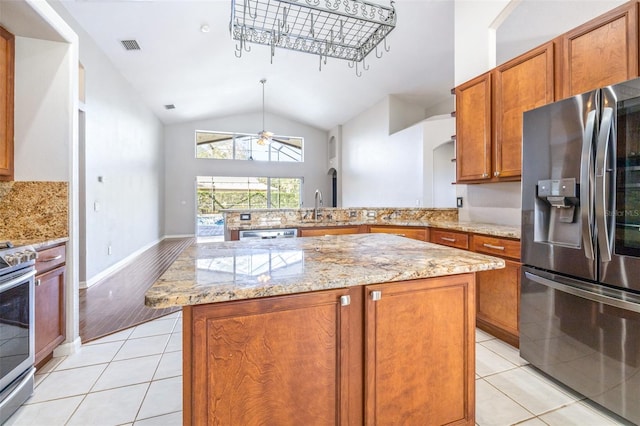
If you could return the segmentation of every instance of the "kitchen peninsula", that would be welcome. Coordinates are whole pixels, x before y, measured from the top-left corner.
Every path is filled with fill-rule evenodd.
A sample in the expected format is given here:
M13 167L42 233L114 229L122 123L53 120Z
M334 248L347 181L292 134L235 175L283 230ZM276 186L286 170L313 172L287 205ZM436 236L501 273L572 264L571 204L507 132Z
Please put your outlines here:
M474 424L475 396L474 382L475 272L505 267L502 259L387 234L356 234L291 239L239 241L195 244L187 248L146 294L146 304L151 307L183 306L183 408L184 424L393 424Z

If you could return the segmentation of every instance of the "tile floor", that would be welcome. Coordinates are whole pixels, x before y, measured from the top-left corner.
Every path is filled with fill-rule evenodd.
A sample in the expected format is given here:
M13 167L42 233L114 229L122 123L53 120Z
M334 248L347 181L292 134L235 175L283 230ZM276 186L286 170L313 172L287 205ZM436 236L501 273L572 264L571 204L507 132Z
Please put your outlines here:
M35 394L8 420L7 425L51 426L64 425L156 425L169 426L182 424L181 378L181 313L176 313L83 345L80 352L68 357L54 359L37 373ZM476 333L476 382L477 400L476 421L479 426L506 425L576 425L585 426L626 425L624 421L584 401L581 396L551 381L535 370L520 358L516 349L479 330Z

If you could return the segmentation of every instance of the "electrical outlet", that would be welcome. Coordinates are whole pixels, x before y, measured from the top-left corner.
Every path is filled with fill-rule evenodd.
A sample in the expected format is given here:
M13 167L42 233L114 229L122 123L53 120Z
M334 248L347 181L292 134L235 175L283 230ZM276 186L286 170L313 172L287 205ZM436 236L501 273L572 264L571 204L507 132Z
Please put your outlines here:
M457 197L457 206L458 208L462 208L463 206L463 197Z
M251 214L247 213L241 213L240 216L240 220L251 220Z
M367 213L367 217L375 218L376 216L376 212L374 211L368 211Z
M349 211L349 216L350 218L354 218L357 217L357 212L355 211Z

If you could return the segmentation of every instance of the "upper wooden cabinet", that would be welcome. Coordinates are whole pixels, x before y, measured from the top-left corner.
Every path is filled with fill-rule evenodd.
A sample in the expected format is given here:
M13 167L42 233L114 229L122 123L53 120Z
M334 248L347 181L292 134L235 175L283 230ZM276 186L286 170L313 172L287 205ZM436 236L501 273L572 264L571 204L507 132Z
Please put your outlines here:
M0 27L0 181L8 181L13 180L14 168L13 153L14 137L13 133L14 123L14 116L13 112L14 106L14 35Z
M493 70L457 87L456 92L456 152L457 182L476 183L512 180L519 180L521 173L522 126L522 112L554 101L554 42L549 42L514 59Z
M456 178L458 182L465 181L488 180L491 176L491 73L486 73L457 87L455 91L456 97Z
M493 151L494 156L493 169L493 177L499 179L515 178L519 179L521 175L522 133L522 122L523 112L549 103L554 102L554 42L549 42L506 63L495 69L493 114L494 118Z
M563 44L563 65L562 69L563 89L563 97L568 97L589 91L597 88L624 81L638 76L638 2L629 2L578 27L562 36Z

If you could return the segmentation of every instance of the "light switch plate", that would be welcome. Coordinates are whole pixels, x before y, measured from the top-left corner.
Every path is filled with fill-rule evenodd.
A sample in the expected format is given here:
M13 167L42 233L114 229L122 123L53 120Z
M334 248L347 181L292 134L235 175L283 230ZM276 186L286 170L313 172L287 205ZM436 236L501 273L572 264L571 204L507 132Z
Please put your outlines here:
M241 213L240 216L240 220L251 220L251 214L247 213Z
M458 208L462 208L463 206L463 197L457 197L457 206Z

